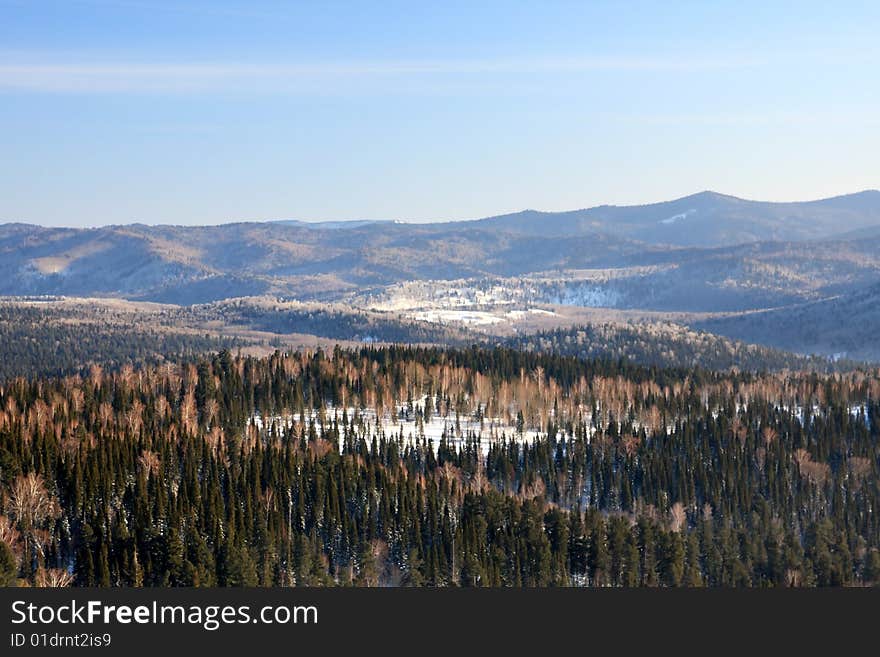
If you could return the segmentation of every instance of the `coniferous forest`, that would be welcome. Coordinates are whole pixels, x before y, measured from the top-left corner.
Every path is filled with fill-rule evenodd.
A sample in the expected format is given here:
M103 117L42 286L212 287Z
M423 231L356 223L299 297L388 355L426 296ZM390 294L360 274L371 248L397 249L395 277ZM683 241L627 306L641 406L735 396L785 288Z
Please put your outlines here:
M372 347L245 357L227 351L179 362L102 370L61 378L12 378L0 383L0 584L110 586L800 586L877 585L880 581L880 372L751 374L663 368L497 348Z

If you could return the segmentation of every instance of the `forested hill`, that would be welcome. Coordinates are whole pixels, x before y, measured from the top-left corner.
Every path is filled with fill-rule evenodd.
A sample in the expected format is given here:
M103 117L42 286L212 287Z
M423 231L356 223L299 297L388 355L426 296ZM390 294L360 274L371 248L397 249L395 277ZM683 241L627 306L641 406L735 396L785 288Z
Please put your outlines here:
M805 356L754 344L750 344L702 331L696 331L671 323L621 325L601 324L577 326L529 334L520 334L506 340L504 344L512 348L531 352L540 351L589 359L624 359L645 365L659 367L698 368L723 371L735 369L754 372L792 370L825 372L854 370L865 366L855 361L840 359L836 360L820 356Z
M880 441L880 372L839 375L739 375L639 367L498 349L375 348L275 355L263 359L236 357L225 351L190 363L106 372L95 368L88 377L9 382L0 387L0 583L119 586L211 585L658 586L810 586L871 584L880 581Z
M531 272L661 266L648 281L631 280L633 307L718 310L713 303L732 310L774 306L854 289L877 281L877 230L880 225L880 191L871 190L838 197L799 203L765 203L705 191L667 202L628 207L604 206L566 212L525 212L477 220L418 224L394 222L245 222L213 226L117 225L80 229L0 223L0 295L53 295L112 297L189 305L242 296L274 295L304 299L338 298L349 292L410 280L433 280L491 276L520 276Z
M462 347L474 344L495 344L525 351L544 351L590 359L623 360L656 367L700 368L712 370L772 371L789 370L826 372L854 370L865 365L851 361L801 356L784 351L744 343L670 323L599 323L539 332L519 332L510 337L493 336L463 327L408 319L393 313L366 312L337 305L287 303L274 304L259 300L236 300L186 308L105 300L73 300L36 301L0 299L0 378L1 382L17 377L60 376L87 372L92 364L108 369L182 361L225 348L235 351L253 349L267 354L274 348L361 343L427 344Z

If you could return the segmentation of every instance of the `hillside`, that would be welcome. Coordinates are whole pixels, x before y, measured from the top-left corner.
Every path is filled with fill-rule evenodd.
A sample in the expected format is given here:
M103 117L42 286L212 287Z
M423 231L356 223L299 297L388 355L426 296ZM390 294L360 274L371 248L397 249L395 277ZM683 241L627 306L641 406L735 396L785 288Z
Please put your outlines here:
M406 281L493 276L508 277L546 271L664 266L666 275L635 283L654 291L637 291L628 307L692 310L732 310L768 307L837 293L880 278L880 233L866 239L860 231L880 224L880 192L865 192L821 201L782 204L747 201L708 192L660 204L619 208L608 206L566 213L523 213L468 222L409 224L393 222L329 222L313 224L293 221L191 227L130 225L85 229L48 228L23 224L0 225L0 295L32 295L107 296L181 304L201 303L225 298L268 294L303 299L333 299L349 292ZM715 279L704 293L691 287L710 274ZM848 233L853 237L830 245L831 238ZM776 281L769 286L761 277Z
M511 229L530 235L576 235L596 231L653 244L711 247L763 241L795 241L836 238L843 232L880 224L880 190L869 190L858 193L813 201L780 203L753 201L707 191L670 201L638 206L603 206L567 212L538 212L533 210L481 220L475 223L505 230Z
M719 371L735 370L753 372L791 370L824 372L854 370L860 364L841 359L836 362L824 357L805 357L780 350L733 340L706 332L690 330L680 325L665 323L627 325L611 324L597 324L546 331L507 339L503 344L512 348L527 352L549 353L577 357L584 360L601 359L627 361L653 367L673 367L687 370L696 368Z
M339 340L436 342L475 330L480 337L585 324L569 317L582 308L674 314L674 323L791 352L872 360L880 357L869 338L879 326L869 298L880 283L880 192L866 192L810 202L763 203L707 192L663 203L629 207L606 206L563 213L527 212L472 221L418 224L387 221L307 222L292 220L202 226L126 225L88 229L50 228L17 223L0 225L0 296L58 296L152 302L182 307L204 306L233 299L262 297L287 302L319 304L303 313L289 307L272 316L264 311L237 320L249 330L277 335L297 333ZM229 325L242 309L227 306ZM828 318L858 317L858 324ZM177 318L188 328L193 323L182 315Z
M741 340L779 347L805 354L820 354L833 357L880 361L880 342L877 337L880 326L880 284L864 289L823 300L776 309L708 319L692 323L695 327Z
M552 317L550 313L515 313L508 322L481 326L418 319L398 313L353 310L340 305L306 304L262 298L236 299L189 307L95 299L26 300L0 298L0 383L18 377L56 376L88 373L94 364L109 370L185 360L195 355L215 352L223 348L255 354L270 353L277 349L309 349L366 344L418 344L442 346L502 345L525 351L538 351L611 361L625 360L635 364L724 371L733 369L749 371L811 370L821 372L848 370L859 364L842 360L834 362L826 358L805 358L780 350L742 343L709 333L690 330L667 320L614 321L577 315Z

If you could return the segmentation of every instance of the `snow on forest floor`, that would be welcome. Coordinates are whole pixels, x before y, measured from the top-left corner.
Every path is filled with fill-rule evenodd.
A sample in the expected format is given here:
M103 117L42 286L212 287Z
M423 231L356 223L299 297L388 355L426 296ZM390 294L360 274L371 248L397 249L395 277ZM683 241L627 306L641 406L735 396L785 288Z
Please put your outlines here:
M528 428L518 431L516 426L499 417L480 417L475 414L461 414L451 413L444 416L433 411L436 401L422 397L411 404L397 404L393 412L385 411L379 419L375 408L357 408L349 406L344 409L330 405L323 407L324 427L335 421L341 424L344 417L356 427L369 444L373 438L402 439L406 445L426 444L430 440L436 448L444 437L450 446L459 447L470 441L477 440L483 453L487 453L492 444L504 440L531 443L541 436L546 436L546 432ZM257 411L248 421L260 431L268 430L274 425L277 431L287 430L303 423L303 417L298 413L264 417ZM870 430L870 421L865 404L852 404L848 410L854 419L862 418ZM806 420L805 410L801 405L791 408L781 404L780 410L788 411L803 425ZM588 428L588 441L596 432L590 413L585 413L579 420L585 422ZM305 421L320 424L320 411L313 409L305 412ZM432 410L425 422L423 414L426 402L430 403ZM671 436L675 431L675 423L666 425L666 433ZM744 414L747 410L745 405L738 405L737 415ZM559 432L556 440L563 440L571 437ZM818 406L814 406L812 412L815 417L821 414ZM632 426L637 432L642 425L636 420ZM712 415L717 417L717 408Z
M348 421L354 421L355 426L362 429L368 442L374 438L402 438L405 444L414 445L418 442L424 444L430 439L437 448L444 435L449 445L458 447L475 439L479 441L481 449L485 454L493 443L503 441L532 442L539 436L544 436L547 432L525 429L520 433L516 427L500 418L450 414L444 417L432 412L425 422L420 411L424 408L425 398L413 402L412 409L408 411L409 404L397 405L394 414L385 411L377 421L376 409L324 407L325 423L342 422L344 412ZM259 430L269 429L274 422L277 430L297 424L302 424L303 420L299 413L262 417L258 412L251 417L251 423ZM319 421L319 412L312 410L306 412L306 421ZM562 439L563 435L558 433L557 438Z

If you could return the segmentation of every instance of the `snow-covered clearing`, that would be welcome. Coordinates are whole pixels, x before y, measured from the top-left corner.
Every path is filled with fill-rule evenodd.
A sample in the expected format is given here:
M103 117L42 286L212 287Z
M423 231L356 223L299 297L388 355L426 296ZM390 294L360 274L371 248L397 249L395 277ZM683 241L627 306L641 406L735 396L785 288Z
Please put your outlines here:
M446 310L429 310L414 313L410 315L414 320L435 323L447 323L456 322L473 325L491 325L503 321L502 317L486 311Z
M449 445L458 447L478 439L482 453L486 453L492 444L502 441L532 442L546 433L528 429L519 432L516 427L500 418L452 414L442 417L430 411L427 421L423 420L423 410L427 402L434 406L435 401L423 397L411 404L397 405L393 412L385 412L377 419L376 409L348 407L344 409L330 406L323 410L325 427L334 421L341 424L344 418L353 424L369 443L373 438L400 439L407 445L425 444L431 440L435 450L444 437ZM260 431L271 429L273 425L277 431L287 431L303 424L303 419L298 413L265 417L256 412L249 421ZM319 412L313 410L305 412L306 422L320 423ZM563 434L557 434L557 439L564 439Z

